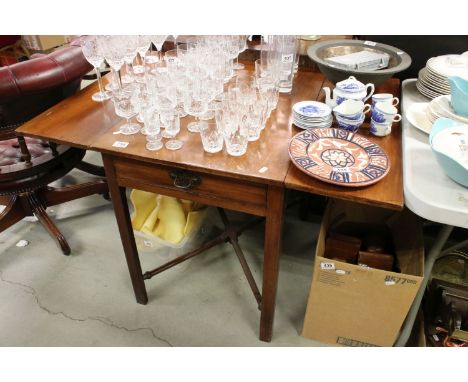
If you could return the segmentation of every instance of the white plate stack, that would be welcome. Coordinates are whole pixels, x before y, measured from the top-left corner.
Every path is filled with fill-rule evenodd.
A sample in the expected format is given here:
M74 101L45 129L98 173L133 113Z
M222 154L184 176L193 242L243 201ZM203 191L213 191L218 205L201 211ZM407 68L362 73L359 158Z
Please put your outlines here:
M416 84L417 88L423 95L431 99L444 95L450 94L450 86L447 78L451 76L458 76L468 80L468 52L466 52L461 55L445 55L431 58L426 62L426 67L420 70Z
M448 118L462 123L468 124L468 118L456 114L451 105L451 95L443 95L435 98L431 101L426 109L426 115L432 124L439 118L442 117Z
M303 129L314 128L327 128L331 126L333 120L331 107L324 103L313 101L302 101L293 105L293 123L298 127Z

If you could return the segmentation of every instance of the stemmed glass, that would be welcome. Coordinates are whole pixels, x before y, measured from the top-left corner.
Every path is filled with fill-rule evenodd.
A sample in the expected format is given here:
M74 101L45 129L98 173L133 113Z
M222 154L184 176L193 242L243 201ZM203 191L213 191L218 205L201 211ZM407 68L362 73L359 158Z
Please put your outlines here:
M150 49L151 43L151 36L147 35L139 35L137 38L137 44L136 49L140 57L141 61L141 66L144 71L145 63L145 56L146 52ZM139 64L138 66L138 70L135 65L134 67L134 71L142 70L141 69Z
M130 119L138 113L137 106L133 98L133 88L129 87L112 92L113 93L113 100L116 114L121 117L126 118L126 123L119 128L119 132L125 135L129 135L137 133L140 131L140 125L134 123L130 123Z
M92 94L92 100L98 102L102 102L106 100L110 99L110 93L103 90L100 69L99 69L104 61L104 55L102 50L99 44L96 36L89 36L80 38L80 45L81 45L83 54L89 63L93 66L95 70L99 88L99 92Z
M161 53L162 47L168 35L151 35L150 37L151 41L155 46L158 52L159 53L155 56L151 55L147 55L146 57L146 61L151 64L156 62L159 61L159 57Z
M165 129L163 137L171 138L165 143L165 147L170 150L177 150L183 147L183 142L179 140L174 139L180 131L180 118L177 112L173 110L161 114L161 119L164 123Z
M236 58L236 61L233 66L234 70L240 70L244 69L245 65L241 63L239 63L239 57L240 53L241 53L247 49L247 45L246 43L248 35L238 35L240 36L236 36L238 41L238 54Z
M160 117L158 111L153 107L145 108L143 115L144 122L147 142L146 147L147 150L154 151L160 150L163 146L161 139L160 126Z
M133 62L137 54L138 36L124 36L122 39L124 54L124 60L127 68L126 73L122 78L122 83L129 83L134 82L133 73Z
M186 113L192 116L196 117L196 121L192 121L187 125L187 129L191 132L199 132L199 118L205 114L208 110L208 99L207 89L203 85L203 81L200 79L196 79L185 89L184 104L184 108Z
M111 67L114 79L114 85L113 89L122 89L122 86L120 76L120 70L124 63L124 52L121 46L121 40L122 36L103 35L105 36L99 36L98 39L100 45L103 49L104 57L107 62Z

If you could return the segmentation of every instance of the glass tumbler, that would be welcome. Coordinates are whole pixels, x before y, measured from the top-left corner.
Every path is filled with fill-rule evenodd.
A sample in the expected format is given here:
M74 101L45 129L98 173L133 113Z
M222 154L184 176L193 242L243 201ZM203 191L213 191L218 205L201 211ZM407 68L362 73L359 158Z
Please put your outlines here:
M218 126L215 122L200 121L200 134L202 142L203 148L206 152L211 153L216 153L222 150L223 146L223 137L221 132Z
M230 121L225 123L224 137L226 145L227 153L232 156L241 156L245 154L247 150L248 140L248 131L244 123L240 123L236 121Z

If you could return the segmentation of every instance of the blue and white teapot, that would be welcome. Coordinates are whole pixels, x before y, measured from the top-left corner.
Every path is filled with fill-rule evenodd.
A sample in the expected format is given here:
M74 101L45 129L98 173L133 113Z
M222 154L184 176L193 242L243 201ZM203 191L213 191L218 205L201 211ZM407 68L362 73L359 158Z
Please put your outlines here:
M365 85L361 82L357 80L354 76L351 76L347 79L337 83L333 91L333 100L331 97L331 93L330 88L324 86L323 90L326 96L325 103L332 108L340 104L344 101L348 99L356 100L364 102L372 96L375 90L374 84L370 83Z

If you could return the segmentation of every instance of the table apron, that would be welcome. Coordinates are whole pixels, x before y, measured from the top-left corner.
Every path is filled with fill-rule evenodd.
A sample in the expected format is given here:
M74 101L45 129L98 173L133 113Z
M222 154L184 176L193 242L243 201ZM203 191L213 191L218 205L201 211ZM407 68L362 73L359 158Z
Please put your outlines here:
M267 185L205 173L182 169L171 166L134 161L130 159L114 157L113 162L117 182L120 187L134 188L148 192L152 192L184 199L188 199L205 204L226 208L259 216L266 216L267 195L268 189Z

